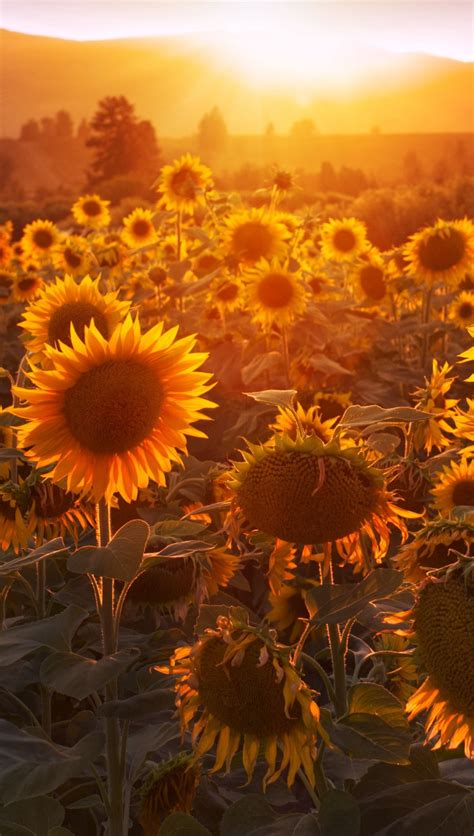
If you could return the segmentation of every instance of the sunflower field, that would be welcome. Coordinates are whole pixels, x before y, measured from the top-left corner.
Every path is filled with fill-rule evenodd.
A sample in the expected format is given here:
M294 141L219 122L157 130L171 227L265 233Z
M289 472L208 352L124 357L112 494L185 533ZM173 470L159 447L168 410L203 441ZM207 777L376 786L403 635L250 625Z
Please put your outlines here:
M0 615L0 833L45 836L178 836L471 836L474 832L474 524L474 224L470 219L442 220L420 230L398 249L382 253L370 243L365 225L354 216L323 221L309 211L285 212L283 199L296 187L292 173L282 171L260 192L258 208L215 188L211 169L189 154L163 167L155 183L156 205L121 214L98 194L81 194L60 226L41 217L15 235L10 221L0 227L0 393Z

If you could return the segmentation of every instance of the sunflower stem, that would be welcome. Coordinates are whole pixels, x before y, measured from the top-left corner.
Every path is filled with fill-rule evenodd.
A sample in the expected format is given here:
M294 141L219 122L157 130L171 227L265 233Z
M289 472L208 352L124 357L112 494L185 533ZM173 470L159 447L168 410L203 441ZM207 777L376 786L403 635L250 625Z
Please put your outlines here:
M421 365L423 370L425 369L428 350L428 331L426 327L430 321L431 309L432 289L431 287L426 290L423 299L423 325L425 326L423 330Z
M121 740L119 720L115 717L105 717L105 723L109 810L108 836L123 836L124 830L123 801L123 775L121 765ZM100 613L103 642L103 656L112 655L116 650L116 634L114 614L114 579L103 577L102 582L101 609ZM110 506L103 498L97 506L97 542L99 547L104 548L111 538ZM106 702L117 699L117 680L115 679L106 685Z
M285 373L286 383L289 388L290 385L290 367L289 356L288 337L286 327L282 325L281 330L281 337L284 366Z
M329 645L331 653L334 681L335 700L334 705L337 717L343 716L347 710L347 696L345 662L345 655L342 644L340 631L338 624L326 624ZM325 563L328 568L326 575L323 570L323 564L319 564L321 584L333 584L333 574L331 557L332 547L332 543L325 543L323 547L325 555Z

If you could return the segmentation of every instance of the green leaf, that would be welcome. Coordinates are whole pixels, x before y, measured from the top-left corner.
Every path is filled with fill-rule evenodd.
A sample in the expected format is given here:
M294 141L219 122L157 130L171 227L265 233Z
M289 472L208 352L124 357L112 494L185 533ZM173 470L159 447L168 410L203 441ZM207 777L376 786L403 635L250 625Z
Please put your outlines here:
M10 628L4 631L0 631L0 667L6 667L21 659L41 647L47 647L61 651L70 649L71 641L73 636L80 625L88 616L87 612L79 607L72 605L63 611L52 617Z
M191 815L181 812L176 812L166 817L161 826L158 832L159 836L212 836L211 832L201 824Z
M122 674L141 653L138 649L126 648L112 655L106 656L96 660L70 652L59 652L49 655L42 664L40 670L40 680L42 684L54 691L79 700L83 700L92 693L100 690L111 680Z
M70 557L67 565L69 570L78 574L91 574L101 577L106 577L127 582L133 580L138 573L150 532L150 528L144 520L132 520L120 528L105 547L87 546L77 549Z
M142 722L148 713L155 714L162 709L173 708L175 692L173 688L158 688L132 696L123 700L115 700L104 703L97 711L98 716L107 717L117 717L121 719L133 720L139 717Z
M353 796L346 792L339 790L330 790L323 795L319 815L319 820L322 832L322 836L357 836L360 832L360 811L357 803Z
M90 762L102 753L104 744L103 734L93 734L81 740L72 748L63 747L44 739L28 734L5 720L0 719L0 801L7 804L27 798L44 796L69 780L82 774Z
M371 602L388 597L402 584L404 574L392 569L378 568L371 571L363 580L356 584L324 584L308 591L305 596L305 600L312 619L312 623L319 625L340 623L358 615Z
M292 833L292 836L322 836L321 828L317 819L311 814L307 814L302 817L296 825Z
M376 715L389 725L395 727L408 728L408 721L401 702L392 694L382 686L374 683L358 683L350 688L348 695L348 714L370 714Z
M408 731L391 726L375 715L363 714L354 714L335 723L327 710L321 709L321 722L327 732L332 743L347 755L363 760L376 760L386 763L405 764L409 763L409 749L410 737Z
M55 799L48 796L37 798L26 799L9 804L0 811L0 833L4 836L20 836L28 834L35 836L49 836L51 829L60 826L64 819L65 812L63 806Z
M257 401L275 406L279 406L293 410L293 404L294 398L297 394L297 390L289 389L291 390L265 390L254 392L244 392L243 394Z
M248 793L227 809L225 812L221 822L221 836L249 836L252 832L258 828L268 824L273 824L278 817L274 810L263 796L255 793Z
M167 520L156 523L153 527L153 534L159 537L161 540L173 542L177 540L189 539L194 537L202 532L208 527L205 522L183 519L177 520Z
M361 427L376 423L388 425L393 424L407 423L430 419L431 415L420 410L409 407L399 407L387 409L381 407L377 405L353 405L348 407L344 413L338 426L343 427Z
M0 565L0 576L7 575L20 571L33 565L49 557L58 557L68 554L68 550L62 538L56 538L44 544L39 548L29 553L28 555L11 560Z

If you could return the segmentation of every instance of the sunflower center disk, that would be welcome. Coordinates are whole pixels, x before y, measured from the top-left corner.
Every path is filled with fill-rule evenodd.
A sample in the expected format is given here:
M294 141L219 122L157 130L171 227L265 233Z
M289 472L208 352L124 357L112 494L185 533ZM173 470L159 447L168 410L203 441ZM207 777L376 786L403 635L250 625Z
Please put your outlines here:
M376 301L382 300L385 296L386 290L383 271L381 269L371 265L369 265L361 269L360 276L360 284L363 291L367 297Z
M436 687L440 689L440 699L447 700L455 710L469 716L474 716L474 586L465 584L464 579L452 579L445 583L431 583L422 591L416 609L415 625L419 648L426 669Z
M474 481L470 480L461 480L454 485L452 496L452 501L455 506L474 506Z
M456 265L461 261L464 255L465 247L464 237L457 229L446 229L441 232L437 232L433 234L425 241L421 243L419 251L419 257L422 264L425 268L436 271L442 271L447 270Z
M29 290L33 287L35 286L37 280L34 277L30 278L32 277L28 278L24 278L22 279L18 282L18 286L20 290L25 292Z
M245 515L251 524L262 531L287 541L302 544L322 543L337 540L357 530L377 510L378 488L370 474L359 472L348 460L296 452L272 452L251 467L238 491L239 502Z
M284 274L272 273L264 277L258 284L258 295L263 305L270 308L284 308L289 304L293 296L293 289L290 280Z
M243 224L234 231L233 236L233 247L235 252L245 258L256 261L269 254L273 241L271 233L266 227L257 222L249 222Z
M217 294L217 298L223 301L233 301L237 297L238 293L238 289L237 285L233 284L228 284L218 289Z
M228 646L219 638L215 637L205 642L199 655L198 663L199 695L207 710L219 720L233 729L245 734L253 734L260 738L277 735L289 730L295 721L286 717L284 710L283 683L276 682L276 673L270 660L260 667L257 667L262 644L256 641L246 648L244 657L240 665L233 667L230 662L225 665L221 664ZM296 720L298 716L296 704L293 710Z
M51 317L48 327L48 342L55 347L60 341L71 347L70 327L73 323L76 333L83 340L85 327L90 325L93 318L96 326L103 337L109 338L107 317L96 306L88 302L77 301L65 303L55 310Z
M356 239L354 234L351 230L347 229L339 229L334 233L333 240L333 244L336 249L342 252L350 252L354 247L356 243Z
M94 217L100 215L101 211L101 205L96 201L92 200L88 200L83 203L82 208L84 213L90 217Z
M51 246L53 242L53 238L51 234L48 230L44 229L40 229L35 232L34 237L34 241L37 246L42 249L47 249Z
M469 302L465 302L460 305L458 311L458 315L461 319L465 319L467 320L471 318L473 314L473 306Z
M165 605L179 600L190 594L194 587L196 578L196 571L193 562L190 558L177 558L168 560L162 564L154 566L147 570L133 583L128 594L128 598L135 603L147 603L151 605Z
M150 368L134 360L110 360L83 373L76 383L65 392L64 415L71 433L79 444L94 453L116 454L131 450L151 434L159 416L163 399L163 390L159 380Z
M75 269L80 266L82 261L81 256L76 253L68 247L64 251L64 259L66 263L70 268Z
M133 225L133 233L138 237L146 237L151 231L151 226L149 222L143 219L135 221Z
M183 168L172 175L171 184L172 191L180 197L192 200L196 197L196 183L193 174L189 169Z

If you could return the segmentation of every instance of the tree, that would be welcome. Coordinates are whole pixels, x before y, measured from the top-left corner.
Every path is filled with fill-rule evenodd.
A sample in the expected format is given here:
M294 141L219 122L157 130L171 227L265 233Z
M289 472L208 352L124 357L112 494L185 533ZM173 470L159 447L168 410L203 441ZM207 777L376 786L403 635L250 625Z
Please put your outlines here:
M76 133L77 138L85 143L90 136L90 128L88 122L83 118L78 125Z
M91 185L106 180L138 171L147 176L153 177L158 166L159 150L154 129L150 121L138 121L133 105L123 96L109 96L99 101L98 108L90 123L91 135L86 141L87 146L95 149L95 155L89 175Z
M47 116L41 118L41 138L52 139L55 135L55 122L53 118Z
M34 119L30 119L21 126L20 133L20 140L25 141L37 141L40 137L40 129L38 121Z
M290 134L293 139L305 141L314 137L316 130L314 122L311 118L305 118L295 122L291 129Z
M219 108L216 105L212 110L204 114L199 123L198 128L198 143L201 153L222 153L227 145L228 133L225 121Z
M65 110L60 110L56 113L55 120L55 133L57 137L66 138L72 138L73 134L73 122L70 113Z

